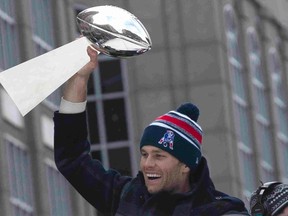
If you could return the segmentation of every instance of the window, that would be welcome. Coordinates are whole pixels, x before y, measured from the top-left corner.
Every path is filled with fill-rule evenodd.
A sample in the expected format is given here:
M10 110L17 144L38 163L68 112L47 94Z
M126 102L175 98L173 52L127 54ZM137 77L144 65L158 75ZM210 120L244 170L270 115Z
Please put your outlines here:
M243 147L245 146L240 146L240 148L239 155L242 160L242 164L241 162L240 165L242 170L242 174L244 181L245 185L245 189L244 194L248 197L252 194L247 191L254 191L255 189L254 185L250 183L255 181L254 177L255 169L251 164L253 164L253 161L251 156L252 154L251 149L247 148Z
M281 157L283 166L283 175L287 180L288 178L288 170L287 166L288 162L288 142L287 137L280 139L280 152L282 153Z
M13 216L23 215L30 216L34 215L33 198L32 184L31 171L30 157L26 148L26 146L21 143L13 138L7 135L5 139L5 144L7 151L8 168L9 174L10 193L10 197L11 211Z
M237 96L244 100L246 100L246 95L244 82L243 67L242 61L240 53L238 38L238 32L236 20L235 15L233 9L230 5L226 5L224 8L225 23L227 42L228 53L229 57L229 61L230 69L233 75L232 76L232 85L233 89Z
M247 94L245 76L243 69L243 65L241 56L240 51L237 19L233 8L231 4L226 4L224 7L224 16L225 32L227 41L228 55L229 66L231 77L231 84L233 92L234 107L235 121L235 125L238 143L239 153L240 166L241 168L244 193L244 196L249 196L252 191L256 188L255 172L252 171L255 170L254 159L254 153L252 148L251 127L251 120L249 117Z
M18 38L17 33L15 17L14 4L14 0L3 0L1 1L0 2L0 45L1 43L0 50L0 71L5 70L9 68L18 64L19 62Z
M54 142L53 138L54 136L54 124L52 118L49 117L45 115L42 115L41 118L40 122L41 126L41 135L43 143L48 147L52 149L54 149Z
M57 171L56 166L54 162L50 160L46 160L46 172L48 184L49 205L50 209L50 215L55 215L68 216L72 215L72 211L71 200L69 190L68 183L61 174Z
M1 106L2 114L5 120L17 127L21 128L24 127L24 119L21 115L15 104L9 96L6 91L5 91L1 89L0 91L1 95Z
M36 54L39 55L43 54L52 49L53 49L54 45L54 36L52 19L53 15L52 10L52 1L50 0L31 0L32 12L33 14L32 19L33 35L33 39L35 43L36 49Z
M275 180L274 157L273 143L271 129L271 122L268 109L269 108L268 101L268 95L266 89L266 83L264 79L264 76L261 63L261 48L259 38L256 31L254 27L249 27L247 30L247 37L249 56L249 63L252 81L253 104L254 108L256 124L256 136L258 145L258 149L260 150L261 181L265 182L271 181Z
M45 53L51 50L55 47L54 43L54 34L53 19L52 19L54 16L52 8L52 1L50 0L31 0L31 2L32 12L33 16L31 16L32 21L33 33L33 40L35 44L36 54L37 56ZM50 96L47 97L46 101L55 106L59 106L61 97L61 94L60 89L55 90Z
M128 103L125 83L124 70L124 63L119 59L99 55L99 67L90 78L88 85L88 99L87 108L88 120L89 136L92 146L92 157L99 159L105 167L113 168L119 171L123 174L130 175L135 174L134 166L130 151L133 151L133 143L131 143L129 133L130 133L129 124L128 125L129 119L127 104Z
M268 60L270 73L272 80L272 84L273 104L277 130L277 137L279 144L280 142L279 149L280 154L281 161L283 173L282 173L285 178L288 178L288 169L286 165L287 164L288 146L288 116L287 101L284 93L286 90L285 82L283 78L283 70L281 60L278 51L272 46L269 50Z

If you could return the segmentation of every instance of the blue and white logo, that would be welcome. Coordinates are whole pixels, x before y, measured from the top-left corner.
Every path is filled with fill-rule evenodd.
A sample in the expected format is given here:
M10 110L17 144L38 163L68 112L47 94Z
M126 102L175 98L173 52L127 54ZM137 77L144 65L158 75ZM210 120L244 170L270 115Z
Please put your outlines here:
M173 150L174 140L174 136L175 138L174 132L170 130L167 130L165 134L163 136L159 141L158 143L163 145L165 147L169 146L170 149Z

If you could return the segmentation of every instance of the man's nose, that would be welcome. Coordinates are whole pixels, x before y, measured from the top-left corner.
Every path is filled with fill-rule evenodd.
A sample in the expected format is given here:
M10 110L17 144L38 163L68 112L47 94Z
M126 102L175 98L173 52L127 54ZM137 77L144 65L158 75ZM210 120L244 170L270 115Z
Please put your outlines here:
M151 167L155 166L155 161L152 156L148 156L146 159L145 164L146 167Z

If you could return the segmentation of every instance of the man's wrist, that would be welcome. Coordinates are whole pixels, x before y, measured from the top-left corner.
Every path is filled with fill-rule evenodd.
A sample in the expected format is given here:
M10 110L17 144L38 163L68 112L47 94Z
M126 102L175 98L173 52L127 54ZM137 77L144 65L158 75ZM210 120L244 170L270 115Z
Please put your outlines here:
M84 112L86 108L87 101L81 102L76 103L65 100L62 96L59 111L59 113L68 114L74 114Z

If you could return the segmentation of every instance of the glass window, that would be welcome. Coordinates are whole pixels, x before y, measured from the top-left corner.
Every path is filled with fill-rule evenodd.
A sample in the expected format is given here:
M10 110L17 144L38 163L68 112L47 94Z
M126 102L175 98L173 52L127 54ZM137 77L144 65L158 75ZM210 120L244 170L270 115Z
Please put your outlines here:
M8 135L5 140L6 147L7 151L8 167L9 174L10 194L10 202L12 210L12 214L15 216L22 215L32 216L34 211L33 202L34 202L33 197L32 185L30 157L24 145Z
M31 0L31 4L32 12L33 16L31 16L32 21L33 35L33 40L35 43L36 56L41 55L51 50L55 47L54 37L54 33L53 18L54 16L52 8L52 1L50 0ZM61 97L61 93L60 89L56 89L52 94L47 97L46 101L51 103L53 105L58 107L60 103Z
M272 157L273 149L271 143L272 143L272 139L271 134L270 134L268 129L265 125L258 122L257 129L257 136L261 142L261 148L262 154L261 154L263 158L268 164L272 165L273 163L273 155Z
M236 19L234 11L230 4L227 4L224 8L224 18L227 42L228 54L229 64L232 75L232 86L235 93L239 97L243 99L244 100L246 100L245 84L243 70L243 66L241 57L240 52L240 48L238 40L238 32Z
M252 156L250 149L240 148L240 158L242 158L242 162L241 164L243 172L242 177L243 175L244 181L245 189L249 191L254 191L256 187L255 186L254 182L256 181L255 176L255 169L253 163L253 154Z
M273 93L274 103L276 114L277 121L278 125L278 129L282 134L283 135L287 137L288 136L288 132L287 111L287 102L284 96L285 88L284 81L282 75L283 71L282 70L282 66L279 54L275 48L271 48L269 52L269 63L272 79L272 83Z
M287 167L285 166L287 163L288 139L288 115L287 102L286 97L284 97L286 90L285 82L283 78L283 71L281 59L279 54L275 47L271 47L269 50L268 60L272 83L273 105L275 115L277 131L277 136L278 142L282 145L279 145L279 151L281 155L281 160L282 158L281 164L283 164L283 168L280 170L283 170L283 175L288 179Z
M15 104L12 100L7 93L7 92L2 89L0 90L1 100L1 112L3 116L3 118L15 126L20 128L24 127L24 119L21 115L18 109Z
M230 70L233 75L232 78L232 85L233 91L237 96L238 97L244 100L245 100L247 96L246 95L245 83L243 74L242 69L242 64L234 59L230 59Z
M115 99L103 100L104 110L104 115L106 130L106 135L108 143L116 141L127 140L128 138L125 109L124 99L123 98L117 99L119 98Z
M109 159L110 166L117 170L122 174L131 176L131 165L129 148L125 147L122 148L112 149L108 151ZM127 158L127 160L123 160L123 158Z
M258 116L265 119L265 121L269 121L269 125L270 123L270 118L268 110L269 106L268 99L268 97L266 89L262 88L265 86L260 86L256 83L254 83L253 88L253 92L254 104L255 110Z
M92 158L96 159L102 162L102 158L101 151L95 151L97 150L93 151L92 150L91 156L92 154Z
M261 66L261 48L259 38L257 33L254 27L248 27L247 32L247 37L248 49L249 53L250 67L253 78L257 80L262 83L264 82L264 77L263 72Z
M72 211L70 194L69 190L68 183L64 177L59 173L55 167L54 162L50 161L48 161L46 165L46 172L48 184L48 188L49 200L50 211L51 215L55 215L68 216L72 215Z
M100 64L100 68L101 74L100 72L101 86L101 91L103 94L116 92L123 91L123 84L121 71L120 61L118 60L112 60L110 61L105 61Z
M256 142L259 143L258 147L260 151L261 170L261 181L273 181L275 174L274 169L274 152L272 136L270 126L270 118L268 108L268 95L266 89L266 81L265 83L261 62L261 48L259 38L256 31L254 27L248 27L247 32L247 39L249 55L249 63L252 80L253 105L255 113L256 127Z
M234 10L231 4L226 4L224 7L224 17L225 31L227 42L227 49L229 63L229 67L231 76L231 84L233 93L235 124L236 131L239 150L239 157L241 170L242 174L243 188L243 194L244 196L256 188L255 174L256 173L252 171L255 170L254 154L252 146L251 127L252 122L249 116L249 111L247 108L249 104L247 94L247 90L246 86L247 84L246 79L243 68L244 68L242 61L239 42L238 27L237 18Z
M1 0L0 3L1 12L2 11L4 12L11 17L13 17L15 13L14 8L14 0Z
M18 37L17 33L15 17L14 4L14 0L3 0L1 1L0 2L0 45L1 43L0 50L0 71L5 70L9 68L18 64L19 62Z
M282 77L283 70L281 60L278 52L274 47L269 49L269 67L272 75L273 87L273 94L275 98L275 100L277 100L280 102L285 103L285 90L284 83Z
M87 103L87 113L89 117L89 121L88 128L90 141L92 145L99 144L100 142L99 136L99 132L98 125L99 125L98 120L96 103L94 101L90 101L88 102Z
M131 171L131 163L130 148L133 148L133 144L130 140L129 135L129 129L127 111L127 96L124 79L123 80L124 69L123 63L121 60L102 55L99 55L99 66L90 77L88 85L88 100L87 107L89 138L92 144L91 148L92 152L92 157L101 161L106 168L111 168L116 169L123 174L131 174L137 170ZM112 158L118 158L121 154L121 160L116 160Z
M251 135L251 131L250 120L248 114L247 106L243 104L239 103L236 103L235 106L235 121L237 125L237 133L239 142L241 142L241 144L246 146L247 148L252 149Z
M266 81L265 83L261 62L261 52L259 39L257 34L254 28L250 26L247 30L247 38L248 44L250 69L252 78L253 90L254 101L258 101L254 104L257 114L269 121L270 118L268 113L268 96L266 92Z
M54 148L54 139L53 141L54 133L54 126L53 119L45 115L42 115L41 118L40 122L41 126L41 137L44 144L52 149Z
M285 141L281 141L280 139L280 147L282 155L281 156L283 166L284 164L283 169L283 174L287 179L288 177L288 166L287 168L288 160L288 143L287 139L285 143Z
M31 3L33 16L31 16L32 20L32 23L34 38L35 43L41 46L44 50L48 51L50 47L50 49L54 47L54 40L53 23L52 16L53 18L52 5L52 1L50 0L31 0ZM36 55L44 54L41 52Z

